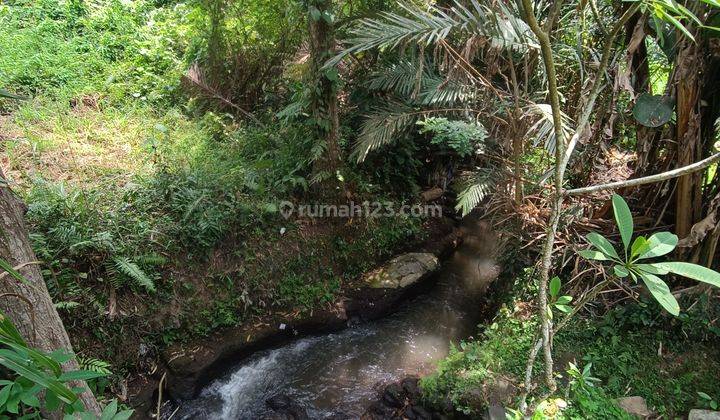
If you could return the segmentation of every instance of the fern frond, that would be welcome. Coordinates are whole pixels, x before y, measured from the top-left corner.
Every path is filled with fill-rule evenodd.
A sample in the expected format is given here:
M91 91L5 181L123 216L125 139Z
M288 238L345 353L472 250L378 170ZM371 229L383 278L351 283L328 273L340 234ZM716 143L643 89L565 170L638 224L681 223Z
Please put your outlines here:
M123 274L134 281L138 285L151 292L156 291L154 282L139 266L126 257L114 257L113 261L118 272Z
M78 357L77 359L80 369L97 373L105 375L112 375L111 364L105 361L99 359L93 358L88 358Z
M549 104L538 104L534 103L525 108L523 118L537 118L536 122L528 129L527 136L533 139L533 146L543 145L550 155L555 153L556 139L551 107ZM565 141L567 141L572 133L571 125L572 121L570 117L562 112L561 117L562 122L561 127Z
M491 189L495 184L492 174L488 171L482 171L475 174L475 176L465 183L458 195L458 201L455 207L456 211L460 211L463 217L470 213L491 191Z
M363 123L361 131L356 142L353 147L352 157L356 159L358 163L364 161L370 151L377 149L392 142L397 135L414 125L419 115L414 109L405 104L399 103L390 103L385 106L374 110Z
M77 302L73 301L62 301L54 304L55 308L59 310L70 310L79 306L81 305Z

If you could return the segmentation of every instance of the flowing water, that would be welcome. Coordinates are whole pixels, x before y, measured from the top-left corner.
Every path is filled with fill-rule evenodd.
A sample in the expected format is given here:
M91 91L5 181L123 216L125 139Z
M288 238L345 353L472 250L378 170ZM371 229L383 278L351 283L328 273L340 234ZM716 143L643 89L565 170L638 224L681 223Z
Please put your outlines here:
M258 352L237 365L228 366L227 373L209 384L196 399L184 402L174 417L184 419L259 419L271 413L265 400L277 395L287 396L305 408L312 420L342 415L357 419L377 395L377 385L396 381L410 375L419 375L431 372L438 360L446 356L451 342L456 343L474 333L480 312L479 299L487 287L497 276L499 271L492 254L497 241L483 223L468 221L463 224L465 241L442 266L437 274L437 284L430 292L406 302L399 311L383 319L355 326L340 332L300 339L280 348Z

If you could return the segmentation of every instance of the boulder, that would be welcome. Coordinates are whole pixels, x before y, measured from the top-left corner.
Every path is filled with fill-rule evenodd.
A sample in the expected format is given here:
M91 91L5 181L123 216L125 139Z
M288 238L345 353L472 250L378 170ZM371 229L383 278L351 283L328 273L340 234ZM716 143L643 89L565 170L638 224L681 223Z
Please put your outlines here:
M648 408L646 402L643 397L635 396L620 398L616 401L620 407L629 414L642 418L648 417L652 414Z
M421 197L424 202L430 202L438 199L442 197L444 193L444 189L437 187L433 188L425 191L421 193Z
M720 420L720 411L715 411L698 409L694 409L690 411L688 416L688 420Z
M266 400L267 406L277 413L284 416L289 420L308 420L310 419L304 407L286 395L277 395Z
M372 271L365 276L366 283L373 288L383 288L392 289L405 288L414 284L428 275L438 268L438 259L434 254L428 253L407 253L397 257L378 269Z

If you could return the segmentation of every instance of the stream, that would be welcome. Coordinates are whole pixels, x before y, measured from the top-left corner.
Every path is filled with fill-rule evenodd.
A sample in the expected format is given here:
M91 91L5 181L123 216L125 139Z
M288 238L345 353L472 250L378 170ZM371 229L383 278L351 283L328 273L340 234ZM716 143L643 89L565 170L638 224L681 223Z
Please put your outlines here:
M480 221L469 219L463 223L464 241L436 272L437 282L429 292L409 300L391 315L382 319L354 326L340 332L303 338L282 347L258 352L236 365L230 365L224 375L216 379L203 389L196 399L183 402L173 419L260 419L273 413L266 403L269 398L280 395L287 397L304 408L311 419L340 418L358 418L377 396L378 385L399 380L407 376L428 374L434 370L437 362L448 354L450 343L457 343L475 332L480 313L480 300L488 285L500 274L493 255L497 243L488 228Z

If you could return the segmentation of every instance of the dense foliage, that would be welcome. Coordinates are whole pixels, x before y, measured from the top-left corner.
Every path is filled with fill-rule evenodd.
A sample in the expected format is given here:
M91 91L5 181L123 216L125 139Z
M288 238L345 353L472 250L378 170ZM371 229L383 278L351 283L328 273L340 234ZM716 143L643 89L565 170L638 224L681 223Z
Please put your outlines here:
M689 408L717 405L717 296L709 286L686 283L683 277L718 287L716 256L719 238L720 181L716 143L720 138L720 54L717 49L720 2L676 0L547 2L328 0L61 0L13 0L0 3L0 144L4 153L0 188L9 187L25 201L30 240L49 291L79 354L80 376L100 398L124 393L126 378L155 369L167 347L197 340L223 328L259 325L277 315L301 317L332 305L359 285L361 275L397 253L421 242L436 221L410 215L322 219L283 214L280 203L392 202L401 205L435 201L456 219L475 211L485 212L527 258L511 264L536 265L517 281L498 317L477 339L458 344L423 385L428 405L477 417L488 407L489 384L502 379L513 383L516 391L503 404L536 417L623 418L615 399L631 392L643 396L661 416L682 416ZM1 382L0 413L36 415L43 388L47 410L81 411L58 366L69 356L34 352L3 315L3 359L34 369L32 379L17 370ZM625 181L648 175L655 178L630 186ZM110 403L107 417L124 416ZM544 381L531 373L545 370Z

